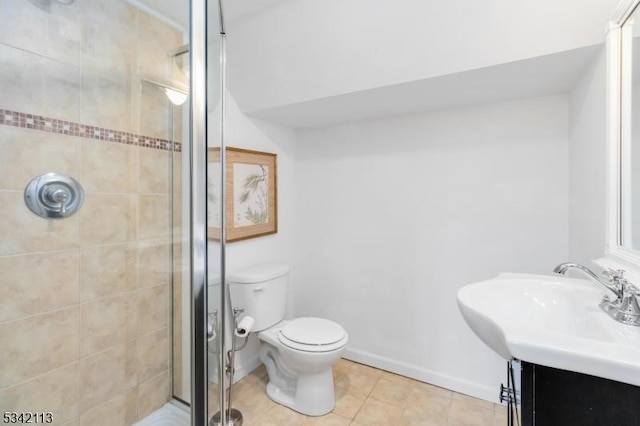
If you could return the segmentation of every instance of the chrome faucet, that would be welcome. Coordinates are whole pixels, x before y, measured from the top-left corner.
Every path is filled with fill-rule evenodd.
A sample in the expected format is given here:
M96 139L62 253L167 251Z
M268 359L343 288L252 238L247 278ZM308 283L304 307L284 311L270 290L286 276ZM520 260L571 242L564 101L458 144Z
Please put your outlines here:
M606 294L598 306L615 320L624 324L636 326L640 326L640 290L635 286L627 281L624 275L625 271L612 269L602 272L607 281L602 280L593 272L586 267L576 263L567 262L559 265L554 269L555 273L564 274L571 269L575 269L583 273L593 280L601 284L615 294L616 298L612 299Z
M596 274L586 267L577 263L567 262L559 265L555 267L553 273L564 274L571 269L575 269L583 273L593 280L599 283L615 294L619 299L622 295L621 281L627 282L623 277L624 273L623 269L619 271L612 269L608 271L605 271L601 274L608 280L604 281L599 278Z

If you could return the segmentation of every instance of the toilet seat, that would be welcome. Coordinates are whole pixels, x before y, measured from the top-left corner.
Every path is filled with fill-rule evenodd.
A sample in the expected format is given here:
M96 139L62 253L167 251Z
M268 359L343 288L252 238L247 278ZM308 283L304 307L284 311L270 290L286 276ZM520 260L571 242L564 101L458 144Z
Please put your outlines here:
M308 352L326 352L338 349L345 345L348 338L347 334L343 328L338 324L332 321L320 318L306 317L293 320L278 330L278 340L284 345L293 349Z

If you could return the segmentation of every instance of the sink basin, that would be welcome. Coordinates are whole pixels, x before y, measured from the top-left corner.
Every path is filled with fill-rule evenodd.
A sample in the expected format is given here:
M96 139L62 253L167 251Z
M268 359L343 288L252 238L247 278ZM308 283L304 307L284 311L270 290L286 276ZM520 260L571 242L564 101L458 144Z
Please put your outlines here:
M457 296L459 309L468 325L485 344L505 359L517 359L556 368L588 374L640 386L640 328L619 323L612 319L597 306L607 290L591 280L572 279L564 277L522 274L501 274L496 278L468 285L459 290Z

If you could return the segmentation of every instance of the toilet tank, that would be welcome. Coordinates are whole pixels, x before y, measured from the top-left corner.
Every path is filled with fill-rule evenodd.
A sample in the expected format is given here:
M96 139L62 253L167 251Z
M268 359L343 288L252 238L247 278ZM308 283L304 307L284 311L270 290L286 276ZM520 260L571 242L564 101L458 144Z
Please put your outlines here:
M289 272L289 266L278 264L261 264L228 274L229 289L232 307L245 308L244 315L252 316L255 321L253 331L261 331L268 328L284 319L287 299L287 284Z

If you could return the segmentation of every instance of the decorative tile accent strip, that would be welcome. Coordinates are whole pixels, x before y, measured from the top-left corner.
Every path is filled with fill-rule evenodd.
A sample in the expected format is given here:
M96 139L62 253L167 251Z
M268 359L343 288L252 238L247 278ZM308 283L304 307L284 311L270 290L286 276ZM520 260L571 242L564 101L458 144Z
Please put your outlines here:
M126 132L66 121L42 116L29 114L8 110L0 109L0 124L61 134L124 144L133 145L164 150L180 152L182 143L178 142L134 134Z

